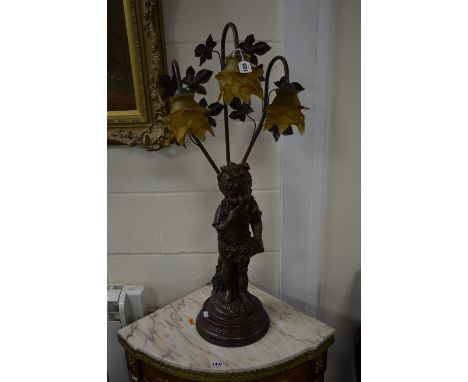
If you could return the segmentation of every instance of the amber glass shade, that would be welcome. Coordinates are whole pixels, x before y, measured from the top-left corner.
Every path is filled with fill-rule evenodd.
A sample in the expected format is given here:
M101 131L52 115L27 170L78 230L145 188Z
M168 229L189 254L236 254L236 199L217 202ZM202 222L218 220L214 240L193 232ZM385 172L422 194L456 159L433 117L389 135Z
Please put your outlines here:
M230 104L233 98L236 97L240 98L245 103L250 103L250 96L255 95L262 99L263 99L263 91L262 91L260 78L263 73L263 69L252 65L252 72L248 73L240 73L238 65L241 60L240 56L228 56L225 68L214 77L219 81L220 91L218 102L222 97L226 104ZM248 56L246 53L243 58L248 61Z
M308 108L301 105L298 96L298 91L291 89L276 89L276 95L272 103L268 106L266 110L265 129L270 129L274 126L277 126L279 134L283 134L286 129L291 125L295 125L301 134L303 134L305 127L304 116L301 110Z
M194 100L194 93L183 93L170 98L169 128L172 134L178 143L182 145L185 143L185 139L188 134L192 134L202 141L205 140L206 131L209 131L214 137L214 133L208 121L208 117L204 114L209 110L202 107Z

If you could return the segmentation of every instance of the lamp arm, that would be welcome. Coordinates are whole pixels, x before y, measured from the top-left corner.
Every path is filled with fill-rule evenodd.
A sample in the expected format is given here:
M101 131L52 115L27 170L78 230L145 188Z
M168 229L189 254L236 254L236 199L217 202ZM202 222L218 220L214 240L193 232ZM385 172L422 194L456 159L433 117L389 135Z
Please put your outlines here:
M235 49L239 49L239 42L237 28L233 22L228 22L225 26L222 33L221 44L221 55L220 60L221 66L221 70L224 70L226 64L225 51L225 45L227 33L230 28L233 33ZM228 111L228 107L223 101L224 105L223 109L224 113L225 138L226 154L226 162L229 163L230 161L230 145L229 132Z
M185 92L182 86L181 76L180 75L180 71L177 60L173 59L171 63L172 69L172 73L176 80L178 89L177 90L176 94L180 94ZM194 143L198 146L205 156L217 174L221 173L220 172L220 171L211 157L203 145L197 137L191 134L190 133L190 137Z
M236 25L232 22L228 22L225 26L222 33L221 44L221 70L223 70L226 64L225 53L225 45L227 33L229 29L232 29L234 39L234 43L235 49L239 49L239 42L238 33Z
M194 143L194 144L198 146L205 156L217 174L221 173L219 169L209 154L206 149L201 142L197 137L191 134L190 133L190 137Z
M278 60L282 62L283 66L285 79L287 84L289 83L289 67L286 59L283 56L279 55L273 58L268 65L265 77L265 85L263 105L261 118L255 132L252 137L249 145L241 163L245 163L247 160L258 136L261 131L266 115L266 109L269 104L269 84L271 72L273 66Z
M180 71L177 60L173 59L171 63L172 69L172 73L176 80L177 84L177 90L176 94L179 94L184 92L184 90L182 86Z

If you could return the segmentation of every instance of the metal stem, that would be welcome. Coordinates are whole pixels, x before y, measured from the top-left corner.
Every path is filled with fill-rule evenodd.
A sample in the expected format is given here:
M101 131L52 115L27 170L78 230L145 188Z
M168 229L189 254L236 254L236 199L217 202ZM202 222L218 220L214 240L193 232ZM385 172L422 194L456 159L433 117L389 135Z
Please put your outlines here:
M217 50L213 50L213 52L217 53L218 57L219 57L220 65L221 67L223 64L223 60L222 60L220 52Z
M171 63L172 67L172 73L173 75L176 79L178 90L177 88L177 93L182 93L184 92L181 79L179 67L177 62L174 58Z
M229 130L228 111L228 106L224 103L224 117L225 137L226 157L226 163L230 163L230 143Z
M275 62L279 60L283 63L284 72L286 83L289 83L289 69L287 61L283 56L279 55L273 58L268 65L265 77L265 86L263 107L262 114L259 124L251 140L248 148L243 158L242 163L245 163L247 160L258 136L261 131L266 115L266 109L269 103L269 82L272 68Z
M221 70L224 70L226 64L225 49L225 45L227 33L229 29L232 29L234 40L235 49L239 49L239 42L237 28L233 22L228 22L225 26L222 33L221 46L221 55L220 60L221 66ZM228 107L223 100L224 106L224 117L225 135L226 157L226 162L229 163L230 161L230 147L229 128L228 111Z
M249 115L246 115L246 117L250 119L254 124L254 133L257 127L257 124L255 120Z
M190 137L194 142L201 150L213 168L218 175L220 172L219 168L218 168L213 160L203 145L197 137L191 134L190 133Z
M223 70L225 66L226 62L225 55L225 43L228 30L231 28L233 33L235 50L239 48L239 40L238 35L237 28L233 22L228 22L225 26L222 33L221 46L221 70Z

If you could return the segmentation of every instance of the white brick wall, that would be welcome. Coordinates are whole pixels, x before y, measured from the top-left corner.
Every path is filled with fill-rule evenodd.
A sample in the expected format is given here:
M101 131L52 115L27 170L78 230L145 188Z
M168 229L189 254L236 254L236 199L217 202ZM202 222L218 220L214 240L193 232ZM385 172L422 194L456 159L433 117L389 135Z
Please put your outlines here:
M216 208L223 195L218 191L215 173L199 150L191 144L187 149L174 147L158 152L147 152L139 148L108 147L108 280L113 283L141 284L147 286L149 307L163 306L206 284L211 279L217 259L216 233L211 225ZM163 0L167 56L169 62L173 57L178 60L182 70L191 65L198 69L198 62L193 53L195 46L206 39L210 32L219 43L223 26L230 20L237 24L241 41L252 32L258 40L267 40L273 49L259 60L265 64L274 56L282 53L282 0L276 0L219 0ZM280 170L280 147L268 133L261 133L249 159L252 169L254 195L263 213L265 252L253 258L249 272L250 280L258 286L275 295L279 295ZM231 141L231 160L240 161L250 139L253 128L251 124L230 121ZM206 147L218 165L224 164L224 129L219 123L215 130L216 137L207 136ZM217 81L213 78L208 85L208 103L217 99ZM216 60L211 60L205 67L217 72ZM276 81L279 73L279 64L272 73ZM257 111L254 118L258 119L259 102L253 104ZM232 43L227 43L226 51L232 50Z

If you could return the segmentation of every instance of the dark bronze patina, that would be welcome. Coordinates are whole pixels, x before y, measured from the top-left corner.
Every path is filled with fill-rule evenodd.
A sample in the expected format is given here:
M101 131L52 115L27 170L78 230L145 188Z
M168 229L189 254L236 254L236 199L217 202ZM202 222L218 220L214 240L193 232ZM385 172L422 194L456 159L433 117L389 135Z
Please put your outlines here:
M218 233L218 246L219 256L215 274L212 280L213 288L211 297L205 302L197 318L196 325L199 334L210 342L223 346L243 346L254 342L260 338L267 332L270 322L267 314L258 298L248 292L248 267L251 257L264 251L262 237L262 227L261 212L252 194L252 180L247 163L238 164L230 162L225 166L221 167L221 171L218 175L218 186L224 197L216 212L213 224ZM252 229L253 237L248 229Z
M216 211L213 226L218 234L218 246L219 256L215 274L212 279L213 288L211 296L206 300L196 320L196 327L199 334L208 341L221 346L230 347L245 346L258 340L268 331L270 320L260 300L248 292L248 267L251 257L263 252L261 212L252 194L252 178L247 160L266 119L266 110L269 105L269 85L271 70L275 62L281 61L284 68L284 77L276 83L279 89L291 92L292 86L304 90L298 83L289 84L289 71L286 59L280 55L272 59L267 68L265 78L265 89L263 93L262 115L259 123L255 125L251 140L240 164L231 162L229 139L229 118L245 120L252 111L249 103L242 102L236 97L229 105L216 103L209 106L206 115L215 127L215 121L210 117L224 111L224 119L226 154L226 165L218 168L202 143L198 137L188 129L186 133L193 143L199 147L217 174L219 188L224 197ZM256 66L258 62L256 56L264 54L271 48L264 42L255 42L253 35L249 35L243 43L239 44L237 29L233 23L228 23L223 30L220 53L212 49L216 44L210 35L205 44L200 44L195 50L196 56L200 58L200 65L207 59L211 59L213 51L219 55L221 70L226 69L228 61L232 56L225 57L225 41L229 28L233 32L235 51L241 50L244 57ZM167 93L173 96L172 104L177 101L174 97L179 97L188 91L206 94L205 89L199 85L211 77L211 71L201 71L195 75L193 68L187 69L187 76L182 80L177 62L173 59L172 64L173 79L166 76L165 80ZM292 134L292 128L288 128L291 132L287 134L274 126L279 136ZM228 106L234 109L235 116L229 115ZM192 93L190 107L195 108ZM261 74L259 67L255 67L256 72ZM179 108L184 109L184 105L180 102ZM231 71L235 72L236 68L234 64ZM296 98L298 90L293 90ZM185 90L182 83L188 85ZM258 94L258 88L253 87Z

